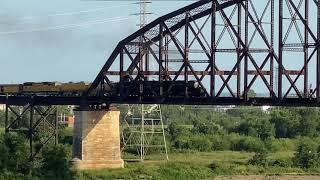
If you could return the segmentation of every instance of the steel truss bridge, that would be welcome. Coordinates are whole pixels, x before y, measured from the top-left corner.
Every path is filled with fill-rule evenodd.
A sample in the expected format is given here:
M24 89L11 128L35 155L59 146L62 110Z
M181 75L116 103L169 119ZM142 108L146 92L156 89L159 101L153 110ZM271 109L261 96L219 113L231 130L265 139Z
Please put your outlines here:
M126 38L120 41L93 82L89 90L81 96L25 95L21 96L9 95L0 97L0 103L15 105L22 105L28 103L48 105L66 104L81 105L96 105L118 103L174 104L247 105L319 106L320 96L320 1L311 0L201 0L158 18ZM250 95L250 90L254 90L258 95L254 97Z
M320 2L315 0L201 0L158 18L119 42L88 90L80 96L61 96L50 94L24 94L16 95L12 94L0 95L0 103L6 104L6 132L13 131L24 131L30 139L30 159L34 158L43 146L57 138L57 121L52 116L57 113L55 105L76 105L89 108L94 107L107 106L111 104L191 104L200 105L262 105L285 106L320 106ZM51 127L51 131L44 128L47 134L46 139L40 139L40 146L35 147L34 143L41 131L41 127ZM255 91L258 95L253 96L251 90ZM21 122L27 118L29 122Z

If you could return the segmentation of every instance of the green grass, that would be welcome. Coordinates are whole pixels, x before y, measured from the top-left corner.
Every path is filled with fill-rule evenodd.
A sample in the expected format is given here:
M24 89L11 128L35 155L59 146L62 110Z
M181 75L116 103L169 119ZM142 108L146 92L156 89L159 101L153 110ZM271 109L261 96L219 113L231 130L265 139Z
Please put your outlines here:
M283 167L269 166L265 167L248 165L247 162L254 154L245 152L235 152L229 151L205 153L201 152L189 152L175 153L170 153L169 158L170 158L169 162L165 161L157 161L164 157L161 155L152 155L147 158L151 159L143 162L125 163L125 168L116 170L105 170L83 171L77 171L77 179L139 179L195 179L212 179L216 176L223 175L256 175L260 174L267 175L276 175L290 173L305 174L317 174L320 170L320 169L314 169L307 172L299 168L289 167ZM290 159L293 155L292 150L287 152L282 152L270 153L267 160L271 161L279 159ZM212 162L216 165L213 169L212 167Z

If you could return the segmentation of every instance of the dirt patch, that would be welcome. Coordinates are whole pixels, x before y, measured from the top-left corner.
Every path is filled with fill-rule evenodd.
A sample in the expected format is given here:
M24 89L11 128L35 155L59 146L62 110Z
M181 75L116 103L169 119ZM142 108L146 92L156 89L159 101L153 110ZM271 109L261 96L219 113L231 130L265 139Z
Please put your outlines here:
M223 176L215 178L215 180L320 180L320 176L312 176L288 175L270 176L255 175L252 175L248 176Z

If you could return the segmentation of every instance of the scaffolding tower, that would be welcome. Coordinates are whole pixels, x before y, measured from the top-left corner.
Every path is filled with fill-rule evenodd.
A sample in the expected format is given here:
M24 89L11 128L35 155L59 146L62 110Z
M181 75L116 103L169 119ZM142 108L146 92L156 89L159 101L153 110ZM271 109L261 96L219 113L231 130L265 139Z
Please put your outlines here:
M146 157L150 151L155 151L160 153L164 153L164 159L168 161L168 153L166 141L163 121L161 109L161 105L128 105L128 110L124 117L122 121L122 151L136 153L140 157L135 156L132 158L127 158L127 160L140 160L142 161L146 159Z

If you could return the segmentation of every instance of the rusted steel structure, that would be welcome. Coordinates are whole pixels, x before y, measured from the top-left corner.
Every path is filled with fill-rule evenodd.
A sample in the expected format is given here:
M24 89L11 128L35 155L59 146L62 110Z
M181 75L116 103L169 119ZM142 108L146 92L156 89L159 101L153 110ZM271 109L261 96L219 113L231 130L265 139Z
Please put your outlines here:
M123 40L119 43L94 81L88 92L88 97L100 97L101 101L135 103L216 104L264 104L283 105L290 104L317 105L320 97L320 48L318 39L320 35L320 5L318 1L300 0L201 0L159 18L144 27ZM252 97L250 90L254 90L258 95ZM310 17L310 12L317 16Z
M116 47L86 93L76 96L68 96L48 94L29 94L0 96L0 103L12 105L23 105L32 102L38 105L77 105L98 107L102 105L117 104L201 104L218 105L264 105L287 106L319 106L320 96L320 5L319 1L313 0L201 0L158 18L118 43Z
M58 144L58 130L57 111L57 107L53 106L39 106L33 103L29 103L22 106L12 106L6 103L5 116L5 132L8 133L13 132L17 132L23 134L28 138L29 142L29 147L30 153L29 159L32 161L38 157L39 153L43 148L49 144Z

